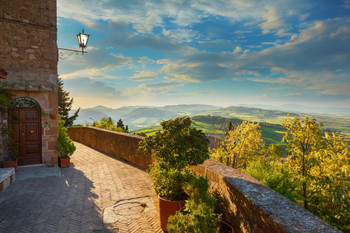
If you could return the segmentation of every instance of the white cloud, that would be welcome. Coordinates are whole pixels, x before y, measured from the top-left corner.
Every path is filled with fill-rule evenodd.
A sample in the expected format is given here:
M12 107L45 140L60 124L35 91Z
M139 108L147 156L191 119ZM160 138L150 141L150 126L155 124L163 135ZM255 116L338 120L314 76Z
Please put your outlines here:
M261 27L263 31L263 34L269 33L272 29L280 28L283 24L281 17L277 14L277 7L275 6L274 6L269 5L265 6L266 11L262 16L264 20L264 22L260 24Z
M158 23L157 20L155 18L154 14L153 14L149 12L147 13L147 17L144 23L136 24L133 26L136 31L140 33L152 33L154 27L160 24L161 24L161 20L158 20Z
M128 79L130 80L137 81L141 81L152 80L156 79L157 74L156 72L144 71L139 71L138 73L133 75L133 76Z
M161 95L170 94L168 93L174 89L174 88L184 86L183 82L173 81L165 81L163 82L159 82L144 84L142 84L136 87L131 87L126 89L123 93L124 96L136 96L134 95L140 96L138 95L145 96L157 96Z
M236 46L234 50L233 51L234 54L236 54L242 51L242 48L240 46Z

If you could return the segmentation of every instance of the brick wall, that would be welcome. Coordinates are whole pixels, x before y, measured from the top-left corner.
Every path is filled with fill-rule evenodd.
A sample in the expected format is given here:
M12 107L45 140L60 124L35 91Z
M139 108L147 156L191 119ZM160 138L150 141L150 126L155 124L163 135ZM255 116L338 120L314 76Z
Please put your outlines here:
M16 98L23 97L28 97L37 101L40 105L42 114L41 118L42 132L42 163L57 163L57 153L56 148L58 132L58 120L57 116L58 112L57 108L58 104L57 93L57 64L58 60L57 39L57 27L56 0L14 0L8 1L0 0L0 67L8 72L6 82L9 88L13 90ZM0 161L4 160L5 151L2 150Z
M193 167L193 171L197 174L207 177L210 182L210 191L217 199L221 207L224 219L233 226L236 233L245 232L287 233L310 232L316 233L321 232L325 233L330 232L340 232L306 210L298 206L284 197L247 174L217 162L208 159L204 164ZM145 156L137 152L138 142L144 138L130 134L115 132L92 127L76 127L74 128L69 128L68 133L72 139L113 156L126 160L133 164L142 168L147 168L152 162L151 156Z

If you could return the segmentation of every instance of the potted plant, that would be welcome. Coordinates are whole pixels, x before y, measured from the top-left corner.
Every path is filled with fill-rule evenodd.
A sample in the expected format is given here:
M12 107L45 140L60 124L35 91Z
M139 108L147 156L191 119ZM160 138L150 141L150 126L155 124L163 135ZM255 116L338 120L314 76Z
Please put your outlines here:
M221 214L215 213L216 201L210 194L208 190L209 186L207 178L193 176L184 186L185 191L190 198L186 201L184 212L177 212L176 215L169 217L169 223L167 227L170 233L185 232L190 233L203 232L210 233L214 233L219 232L219 222L221 218Z
M16 146L15 148L14 140L13 138L9 136L8 139L8 156L7 161L3 161L3 166L4 168L13 167L15 168L15 172L17 172L18 168L18 161L17 163L18 155L18 150ZM10 131L9 129L7 134L10 135Z
M70 157L76 149L76 148L73 142L69 137L67 133L67 129L64 125L64 119L63 121L59 115L59 134L57 140L58 161L60 167L63 168L68 168L70 164Z
M193 177L190 167L202 163L209 158L208 151L208 141L205 135L202 131L190 127L192 122L189 117L183 117L172 120L164 121L161 124L163 130L152 136L146 138L140 142L139 149L145 153L152 153L156 159L150 168L149 173L154 185L155 190L158 195L159 211L161 228L167 232L167 227L168 217L173 215L184 207L187 196L183 188L184 184Z

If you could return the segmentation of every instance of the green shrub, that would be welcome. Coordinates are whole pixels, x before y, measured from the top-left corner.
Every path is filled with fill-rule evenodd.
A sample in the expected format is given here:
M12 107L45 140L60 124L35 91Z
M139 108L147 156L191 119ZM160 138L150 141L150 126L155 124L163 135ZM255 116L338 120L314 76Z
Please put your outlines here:
M147 137L139 143L139 150L145 153L149 154L153 153L156 159L149 172L154 184L155 191L162 197L171 200L178 200L183 199L186 195L183 189L183 184L192 177L192 173L188 167L202 163L209 158L208 151L208 141L204 133L201 131L190 127L192 123L190 117L183 117L172 120L164 121L161 124L163 131L159 132L152 136Z
M177 233L181 232L192 233L200 233L204 232L209 233L214 233L219 231L218 222L221 216L215 213L215 208L216 202L214 198L209 194L208 189L209 185L207 179L200 177L196 177L192 176L184 186L184 189L186 193L190 198L186 201L184 213L178 212L174 216L170 216L167 227L170 233Z
M73 142L69 137L67 133L67 129L68 128L64 127L64 119L63 121L59 115L59 134L57 140L57 145L58 157L63 158L69 158L70 154L71 156L76 149L76 148Z

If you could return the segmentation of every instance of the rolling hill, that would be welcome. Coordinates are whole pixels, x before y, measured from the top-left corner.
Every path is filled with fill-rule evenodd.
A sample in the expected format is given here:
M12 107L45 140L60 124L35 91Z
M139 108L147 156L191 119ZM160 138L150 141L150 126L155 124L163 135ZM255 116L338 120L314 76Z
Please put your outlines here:
M227 125L231 121L234 126L236 126L242 123L242 120L237 118L228 118L217 116L209 116L211 115L203 116L192 116L192 127L202 130L206 135L213 136L217 138L224 139L226 132ZM283 146L286 144L281 142L283 136L285 131L280 125L273 124L261 123L262 137L266 145L272 144L283 145ZM152 135L157 132L161 130L161 126L159 125L131 131L134 133L139 133L143 132L147 135Z
M99 120L103 117L111 117L115 121L122 119L124 123L128 125L130 129L136 129L150 126L154 125L158 125L160 122L182 116L192 116L200 112L213 110L220 108L216 106L197 104L191 105L170 105L162 107L140 106L127 106L115 109L105 107L100 105L92 108L81 109L78 117L75 122L75 124L84 124L87 122L91 123L95 120Z
M292 117L297 116L301 118L307 117L311 118L315 118L320 122L324 123L323 129L328 129L328 131L333 131L340 132L344 137L347 142L350 142L350 116L340 116L328 114L295 112L240 106L220 107L211 105L193 104L169 105L163 107L141 106L127 106L115 109L105 107L100 105L92 108L81 109L78 118L74 124L86 124L86 122L92 123L95 120L99 120L103 117L111 117L115 122L122 119L125 124L128 125L130 130L146 129L152 131L153 126L159 125L161 121L183 116L189 116L193 117L201 115L204 116L220 116L224 118L248 120L257 122L261 122L261 125L265 124L276 124L272 127L276 127L282 123L288 114ZM222 134L218 128L213 126L213 122L209 122L211 118L199 120L194 119L194 123L195 127L202 128L206 133L215 134ZM273 126L269 125L263 132L265 138L268 138L269 129ZM214 124L220 124L227 125L227 120L221 119L221 123L217 122ZM271 142L276 140L275 136L269 136Z

